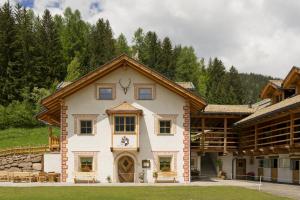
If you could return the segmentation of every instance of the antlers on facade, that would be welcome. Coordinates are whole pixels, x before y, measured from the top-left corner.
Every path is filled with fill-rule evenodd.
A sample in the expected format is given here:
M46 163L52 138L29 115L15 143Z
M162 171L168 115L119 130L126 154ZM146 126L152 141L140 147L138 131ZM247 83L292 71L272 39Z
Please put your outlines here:
M129 88L131 83L131 79L129 79L129 81L127 85L128 86L123 86L122 82L121 84L121 80L120 78L119 83L125 94L126 94Z

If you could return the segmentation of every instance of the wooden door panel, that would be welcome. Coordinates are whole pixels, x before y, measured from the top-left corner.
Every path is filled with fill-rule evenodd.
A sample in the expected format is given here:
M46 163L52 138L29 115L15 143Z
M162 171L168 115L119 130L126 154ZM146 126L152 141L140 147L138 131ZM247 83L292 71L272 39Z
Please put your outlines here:
M128 156L123 156L125 157L120 158L118 162L118 177L120 182L134 182L134 162L132 158Z
M299 170L293 170L293 183L295 184L299 184Z
M271 168L271 181L273 182L277 182L278 174L278 168Z
M246 176L246 160L244 159L237 159L236 162L236 178L239 179L244 179L246 178L245 174Z

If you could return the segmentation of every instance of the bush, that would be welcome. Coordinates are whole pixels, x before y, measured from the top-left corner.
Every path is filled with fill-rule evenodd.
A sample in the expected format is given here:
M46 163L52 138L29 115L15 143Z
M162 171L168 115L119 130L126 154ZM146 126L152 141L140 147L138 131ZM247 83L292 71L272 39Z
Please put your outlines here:
M17 101L14 101L11 103L6 107L0 106L0 129L4 129L12 127L35 127L41 125L41 123L36 120L35 117L36 112L35 110L35 106L30 103L25 101L21 102Z

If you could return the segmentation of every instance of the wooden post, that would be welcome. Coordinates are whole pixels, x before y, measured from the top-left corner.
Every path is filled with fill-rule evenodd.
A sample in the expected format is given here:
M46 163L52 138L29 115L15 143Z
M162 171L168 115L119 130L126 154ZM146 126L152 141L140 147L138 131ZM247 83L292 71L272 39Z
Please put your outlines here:
M258 128L256 123L255 128L255 146L254 144L255 148L255 151L257 151L258 147Z
M226 154L227 152L227 118L224 118L224 147L223 154Z
M205 141L204 143L205 137L205 118L202 117L201 120L201 128L202 132L201 139L201 145L200 143L202 153L204 153L204 149Z
M294 145L294 113L291 113L290 116L290 147L292 148Z
M48 126L48 132L49 136L48 137L48 144L50 151L52 147L52 127L50 126Z

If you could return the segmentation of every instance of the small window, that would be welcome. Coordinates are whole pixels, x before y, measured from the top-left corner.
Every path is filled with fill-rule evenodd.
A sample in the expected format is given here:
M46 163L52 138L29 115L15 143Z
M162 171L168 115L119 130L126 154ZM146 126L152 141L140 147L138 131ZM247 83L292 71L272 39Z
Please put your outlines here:
M135 125L136 127L135 121L135 117L133 116L115 116L115 132L119 132L126 133L126 132L130 133L135 132Z
M153 99L152 88L139 88L138 91L138 99L141 100L151 100Z
M170 172L171 170L171 163L172 157L159 157L160 171L165 172Z
M93 157L80 157L80 171L83 172L92 172L93 170Z
M113 93L112 95L113 91L112 91L113 89L111 88L99 88L99 99L102 100L112 100L113 98Z
M160 120L159 123L159 127L160 125L159 130L160 132L158 133L163 134L171 134L171 120Z
M81 120L80 123L80 134L85 134L87 135L92 134L92 121L90 120Z

